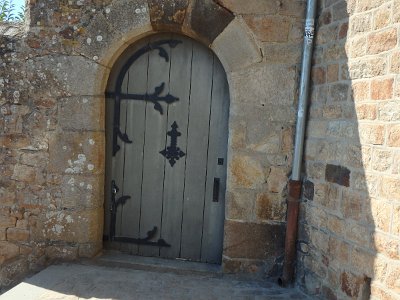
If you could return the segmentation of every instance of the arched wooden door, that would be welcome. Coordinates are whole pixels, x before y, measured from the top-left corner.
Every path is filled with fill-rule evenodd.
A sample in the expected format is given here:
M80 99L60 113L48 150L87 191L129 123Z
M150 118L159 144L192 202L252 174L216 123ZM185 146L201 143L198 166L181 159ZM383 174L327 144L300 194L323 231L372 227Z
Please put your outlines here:
M138 255L185 259L213 263L221 263L222 252L225 199L229 101L229 91L225 72L217 57L207 48L191 39L178 35L152 35L131 49L107 93L108 162L107 173L105 234L112 245Z

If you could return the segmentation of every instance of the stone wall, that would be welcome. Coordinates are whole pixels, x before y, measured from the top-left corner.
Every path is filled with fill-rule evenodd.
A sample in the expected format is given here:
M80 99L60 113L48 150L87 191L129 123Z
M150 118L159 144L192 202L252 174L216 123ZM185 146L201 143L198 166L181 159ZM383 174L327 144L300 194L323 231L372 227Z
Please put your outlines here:
M370 292L373 299L400 299L400 237L400 192L400 126L400 2L396 0L326 0L320 2L316 48L314 59L311 105L305 156L306 175L303 198L300 229L298 277L299 284L310 293L318 295L323 299L367 299Z
M267 1L261 0L246 1L226 0L215 1L163 0L102 0L59 1L29 0L27 4L27 19L25 24L16 26L8 24L0 25L0 281L0 287L8 286L30 271L37 271L55 260L72 260L82 257L91 257L102 250L104 183L104 117L105 113L104 92L110 70L117 58L131 43L154 32L169 31L185 34L210 46L222 61L228 76L231 99L228 179L224 255L223 263L225 272L252 272L262 275L278 275L282 259L285 223L286 184L291 164L298 68L301 52L304 0Z

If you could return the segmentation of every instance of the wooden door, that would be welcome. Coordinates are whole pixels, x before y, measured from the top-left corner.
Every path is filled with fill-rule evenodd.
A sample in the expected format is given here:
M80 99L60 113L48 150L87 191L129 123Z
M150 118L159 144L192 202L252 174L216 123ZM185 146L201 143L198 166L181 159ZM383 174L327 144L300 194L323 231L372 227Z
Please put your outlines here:
M158 256L168 258L178 258L220 264L222 255L226 176L229 97L228 85L223 67L215 55L204 46L188 38L173 34L153 36L137 44L121 67L113 88L107 92L107 123L108 157L106 199L106 208L110 208L106 218L105 234L115 247L143 256Z

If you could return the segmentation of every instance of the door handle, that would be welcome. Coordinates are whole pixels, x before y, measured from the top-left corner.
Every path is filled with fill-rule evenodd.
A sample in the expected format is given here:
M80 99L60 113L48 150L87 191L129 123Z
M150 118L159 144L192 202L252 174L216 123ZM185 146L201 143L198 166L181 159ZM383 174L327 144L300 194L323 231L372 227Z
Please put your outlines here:
M219 202L219 196L220 178L214 178L213 193L213 202Z

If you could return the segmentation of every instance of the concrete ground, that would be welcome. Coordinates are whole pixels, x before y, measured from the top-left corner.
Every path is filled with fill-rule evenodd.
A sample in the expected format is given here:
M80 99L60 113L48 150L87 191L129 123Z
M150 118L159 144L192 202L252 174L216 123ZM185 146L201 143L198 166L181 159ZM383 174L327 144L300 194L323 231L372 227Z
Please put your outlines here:
M151 266L147 269L141 264L127 264L128 268L115 267L119 262L123 264L122 258L114 258L114 267L110 266L110 259L107 264L67 264L50 266L45 270L26 280L12 289L0 296L0 300L67 300L90 299L114 299L118 300L127 299L264 299L310 299L296 289L283 289L272 283L264 281L249 281L213 272L207 272L203 270L178 272L171 267L163 268Z

